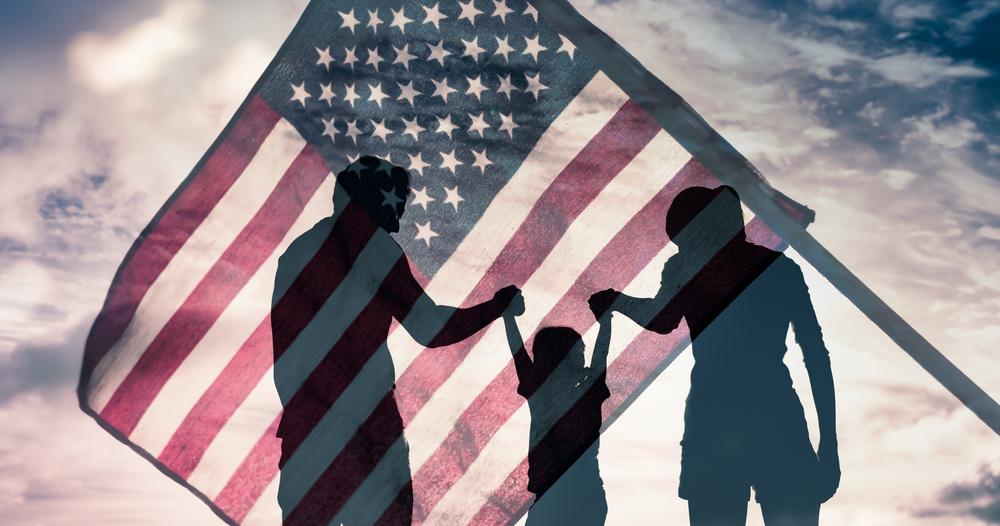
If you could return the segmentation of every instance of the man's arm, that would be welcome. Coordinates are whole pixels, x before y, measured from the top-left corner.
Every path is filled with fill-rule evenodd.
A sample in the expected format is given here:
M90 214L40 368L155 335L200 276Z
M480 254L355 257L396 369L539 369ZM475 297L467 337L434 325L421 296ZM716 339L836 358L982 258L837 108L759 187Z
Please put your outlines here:
M407 261L403 256L393 269L388 283L383 285L382 290L393 297L392 305L393 315L417 342L426 347L440 347L450 345L466 339L499 318L518 292L517 288L512 285L499 290L493 298L474 306L463 308L438 305L429 297L414 277Z

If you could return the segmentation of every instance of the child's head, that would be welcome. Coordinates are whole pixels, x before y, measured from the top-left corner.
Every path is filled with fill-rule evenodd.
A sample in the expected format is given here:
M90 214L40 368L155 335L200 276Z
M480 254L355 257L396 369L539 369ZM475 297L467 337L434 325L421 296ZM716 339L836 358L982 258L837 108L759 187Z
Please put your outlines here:
M568 357L568 365L573 369L578 369L584 367L584 346L581 335L571 328L558 326L541 328L535 336L533 347L535 365L541 369L545 374L549 374L556 369L563 360Z

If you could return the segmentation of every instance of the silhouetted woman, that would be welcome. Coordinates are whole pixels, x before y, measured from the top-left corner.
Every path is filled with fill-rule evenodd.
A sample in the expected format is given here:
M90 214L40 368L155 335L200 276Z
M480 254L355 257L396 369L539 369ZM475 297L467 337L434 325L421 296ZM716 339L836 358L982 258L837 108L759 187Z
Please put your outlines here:
M504 317L510 350L513 354L519 382L518 393L527 399L531 416L529 449L528 490L537 496L528 514L526 526L571 525L578 526L603 525L607 514L607 503L597 459L602 418L601 405L610 395L606 382L606 362L610 339L611 313L600 320L600 328L589 368L584 365L584 346L580 334L568 327L544 327L535 334L532 352L534 359L529 357L514 317L524 310L523 299L518 293Z
M679 495L687 501L692 526L745 525L749 489L753 487L767 525L818 525L819 507L835 493L840 477L835 418L834 389L829 359L800 268L786 256L746 240L739 198L731 187L690 188L677 195L666 217L666 232L680 250L664 266L660 289L654 298L634 298L609 289L591 296L591 307L597 316L617 309L647 329L666 335L685 319L693 341L694 364L685 415ZM818 455L812 448L803 411L783 359L789 323L803 354L819 420L820 442Z

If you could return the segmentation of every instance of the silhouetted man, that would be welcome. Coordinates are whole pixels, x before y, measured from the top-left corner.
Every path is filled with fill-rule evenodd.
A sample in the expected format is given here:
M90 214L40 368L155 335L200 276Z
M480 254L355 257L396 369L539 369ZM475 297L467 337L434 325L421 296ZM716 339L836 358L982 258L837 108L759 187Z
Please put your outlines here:
M591 296L590 305L598 317L610 309L621 312L649 330L664 334L674 331L683 317L691 333L695 361L686 405L679 495L688 501L692 526L745 525L749 489L753 487L767 526L805 526L818 524L819 506L835 493L840 477L835 418L834 389L829 359L800 268L785 255L746 241L739 198L731 187L690 188L677 195L666 216L666 232L680 250L664 266L660 288L653 298L634 298L610 289ZM812 450L803 410L783 361L789 322L803 353L818 416L821 440L818 455Z
M295 240L279 260L271 313L275 367L275 380L284 411L276 433L282 440L279 498L285 524L371 523L381 516L381 524L410 524L413 504L408 453L401 417L394 396L394 367L386 343L392 319L397 319L415 340L426 347L438 347L462 341L501 316L518 290L512 286L499 290L492 300L465 309L437 305L426 295L412 273L405 254L389 233L398 232L410 188L407 170L366 155L339 174L334 195L334 212ZM384 514L367 503L347 502L366 478L377 470L383 488L403 488Z

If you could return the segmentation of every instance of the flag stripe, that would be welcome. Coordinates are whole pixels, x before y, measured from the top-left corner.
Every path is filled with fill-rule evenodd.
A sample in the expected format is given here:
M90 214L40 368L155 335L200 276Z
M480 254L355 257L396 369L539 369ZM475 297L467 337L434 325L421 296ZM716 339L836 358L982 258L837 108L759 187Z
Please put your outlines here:
M133 319L117 342L96 366L89 381L88 403L93 410L99 413L143 353L197 285L260 207L306 144L287 121L281 120L273 128L242 174L175 255L143 297Z
M178 195L163 211L161 217L139 237L135 251L119 271L110 290L100 317L95 323L86 343L81 385L87 385L90 373L121 337L146 293L175 255L235 182L281 117L258 97L252 97L230 131L214 150L207 153L202 166Z
M125 434L129 434L163 385L233 299L275 249L297 218L305 205L329 174L329 169L320 155L310 146L306 146L289 167L266 201L159 333L134 366L101 412L101 417Z
M588 296L599 287L621 289L640 272L668 241L663 231L649 227L662 221L666 208L680 190L693 186L709 186L715 179L694 160L687 163L615 236L602 250L537 327L566 325L578 328L592 325L593 317L587 306ZM462 474L496 432L524 402L521 397L511 395L517 391L517 377L512 362L508 361L506 367L484 388L466 408L447 437L413 477L418 501L415 510L422 512L423 516L415 514L414 523L419 524L449 488Z

